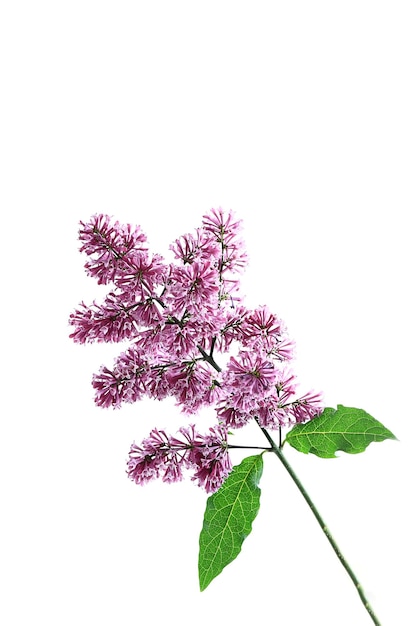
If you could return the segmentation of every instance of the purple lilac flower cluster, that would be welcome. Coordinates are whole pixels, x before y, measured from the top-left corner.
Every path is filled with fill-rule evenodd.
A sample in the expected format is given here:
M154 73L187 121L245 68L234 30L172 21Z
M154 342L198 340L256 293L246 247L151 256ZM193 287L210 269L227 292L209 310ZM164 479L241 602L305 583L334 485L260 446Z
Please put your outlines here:
M197 433L194 426L180 431L184 441L169 436L163 431L154 430L140 446L132 445L128 463L128 475L139 485L158 475L168 482L181 480L183 468L194 469L194 479L209 492L217 490L231 470L227 441L227 428L240 428L254 418L262 428L274 429L312 419L323 410L321 394L310 392L297 398L295 376L289 365L293 355L293 344L282 321L264 305L249 311L241 302L239 275L247 264L247 255L240 237L241 223L233 214L218 208L203 216L202 225L191 234L184 234L170 246L175 260L168 264L161 255L149 253L146 237L140 228L113 222L108 215L96 214L86 223L80 222L80 251L88 255L85 270L101 284L112 284L112 289L101 304L81 305L70 316L69 323L74 329L70 336L76 343L132 341L130 346L116 358L112 370L103 365L92 381L97 406L118 408L124 403L133 403L147 396L157 400L173 395L185 414L196 414L201 407L214 406L219 424L204 436ZM237 355L231 357L223 371L215 360L215 351L226 354L232 346L238 346Z
M180 429L183 439L166 435L165 431L154 429L148 438L144 440L139 447L134 442L131 447L127 473L130 478L138 484L143 484L162 475L162 479L167 482L174 482L182 479L184 468L193 470L192 480L197 480L199 486L205 487L208 492L214 492L219 488L232 468L227 448L227 432L225 427L220 425L210 428L209 435L202 435L196 432L194 424Z

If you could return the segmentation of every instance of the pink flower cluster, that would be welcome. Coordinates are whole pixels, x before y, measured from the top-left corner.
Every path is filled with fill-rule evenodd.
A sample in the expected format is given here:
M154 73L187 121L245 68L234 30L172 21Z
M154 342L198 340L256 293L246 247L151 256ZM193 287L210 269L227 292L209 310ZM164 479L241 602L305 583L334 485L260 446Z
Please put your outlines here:
M166 482L173 482L181 480L183 476L183 469L189 469L193 471L192 480L197 480L199 486L204 487L207 492L214 492L220 487L232 468L227 445L227 432L224 426L218 425L211 428L209 435L202 435L197 433L194 425L179 429L183 439L166 435L165 431L154 429L148 438L143 441L139 447L133 442L130 451L127 473L130 478L138 484L144 484L155 478L162 476L162 480Z
M238 428L255 418L262 428L273 429L312 419L323 410L321 395L311 392L297 398L295 376L289 366L293 353L293 342L289 339L283 322L264 305L250 311L241 302L239 275L247 264L247 256L240 235L241 221L219 207L203 216L202 225L191 234L184 234L170 246L175 261L167 263L159 254L150 254L145 236L140 228L113 222L108 215L94 215L88 223L80 222L81 251L87 255L86 271L101 284L112 284L112 289L101 304L81 305L70 315L71 337L77 343L131 341L130 346L116 358L112 369L104 366L92 377L97 406L118 408L124 403L133 403L147 396L157 400L173 395L185 414L196 414L201 407L214 406L221 428ZM195 468L194 478L209 491L217 489L230 470L225 430L220 434L218 425L209 437L217 436L216 442L196 433L194 428L180 431L188 441L186 449L162 431L154 430L141 446L132 445L127 474L139 484L162 474L164 480L180 480L183 468ZM232 356L222 371L215 359L215 351L226 354L232 346L237 346L237 356Z

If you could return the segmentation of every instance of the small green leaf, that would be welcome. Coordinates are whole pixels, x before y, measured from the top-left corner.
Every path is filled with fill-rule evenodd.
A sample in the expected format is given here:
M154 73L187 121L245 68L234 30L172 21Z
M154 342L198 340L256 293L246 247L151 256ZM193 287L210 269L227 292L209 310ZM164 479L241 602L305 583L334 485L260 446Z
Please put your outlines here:
M396 439L396 437L377 420L361 409L345 407L338 404L337 409L326 407L320 416L304 424L295 425L286 437L286 441L297 450L304 453L311 453L324 458L335 458L335 451L342 451L353 454L363 452L371 442L378 442L387 439Z
M245 458L240 465L234 467L231 473L218 491L208 498L204 518L202 530L200 534L200 547L198 567L199 571L200 590L203 591L215 577L219 575L224 568L235 559L241 550L242 543L252 530L252 523L260 509L260 495L261 491L258 484L262 475L263 467L262 454Z

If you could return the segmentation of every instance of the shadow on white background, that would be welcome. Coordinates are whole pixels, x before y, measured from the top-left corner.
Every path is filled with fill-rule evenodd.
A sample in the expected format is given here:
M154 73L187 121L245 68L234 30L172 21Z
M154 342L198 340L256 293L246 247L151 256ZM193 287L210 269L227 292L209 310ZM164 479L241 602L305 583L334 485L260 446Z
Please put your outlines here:
M100 211L142 226L153 250L169 258L168 245L177 237L194 229L211 206L234 210L242 220L251 262L243 281L248 305L266 304L283 318L297 344L297 368L302 386L324 390L327 406L342 404L364 408L395 433L400 441L372 444L365 454L327 460L286 452L362 584L384 626L414 623L415 514L411 504L415 491L415 252L414 230L416 153L415 20L412 2L293 3L85 2L8 2L1 10L2 83L3 265L3 397L1 450L2 482L2 623L12 626L28 623L57 624L216 624L261 622L286 625L359 626L371 623L351 583L296 489L272 454L265 459L260 512L238 558L201 595L197 575L198 540L206 497L194 484L136 486L125 477L125 462L131 441L143 439L155 425L175 431L185 420L173 403L141 403L115 412L96 409L89 380L102 363L110 365L122 346L76 346L69 341L68 314L82 301L100 300L107 291L85 276L77 242L78 221ZM238 438L249 445L261 436L249 427Z

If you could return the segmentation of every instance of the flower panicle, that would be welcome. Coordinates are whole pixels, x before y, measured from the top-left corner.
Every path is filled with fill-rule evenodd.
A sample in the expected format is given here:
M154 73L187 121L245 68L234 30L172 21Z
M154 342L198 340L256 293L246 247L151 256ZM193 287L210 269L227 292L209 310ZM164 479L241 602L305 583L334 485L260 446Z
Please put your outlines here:
M126 470L129 478L137 484L143 485L154 479L161 477L164 482L177 482L183 479L185 470L190 470L194 480L209 493L216 491L226 479L232 468L227 446L227 432L225 428L219 425L210 429L208 434L204 435L197 433L195 425L191 425L187 428L181 428L177 437L170 436L163 430L153 429L148 438L144 439L140 445L133 443L130 449Z
M96 278L99 284L106 284L114 280L129 254L135 251L147 252L146 237L138 226L133 227L129 224L121 224L116 220L113 224L111 217L105 214L94 214L87 223L80 221L79 238L81 242L80 251L90 257L85 265L85 269L89 275Z
M213 407L218 424L207 436L198 435L193 426L179 432L179 440L155 429L140 446L132 445L129 462L129 476L140 485L157 476L168 482L180 481L184 469L193 468L193 480L209 491L218 488L230 468L230 459L221 450L228 448L220 428L240 428L255 419L262 428L275 429L311 420L323 410L322 395L312 392L297 396L296 376L290 366L294 356L294 345L282 320L265 305L250 309L244 306L239 277L248 260L241 235L241 223L232 212L218 208L206 213L199 228L176 239L170 246L175 261L166 263L161 255L149 252L146 236L139 226L123 225L104 214L93 215L88 222L80 222L81 251L87 255L86 271L101 284L113 283L112 289L100 305L95 301L88 307L83 301L69 317L72 339L77 343L130 341L130 345L114 361L113 367L102 366L92 380L97 407L119 409L122 405L148 398L160 400L172 396L185 415L196 415L202 408ZM222 367L216 362L217 354L221 355Z

